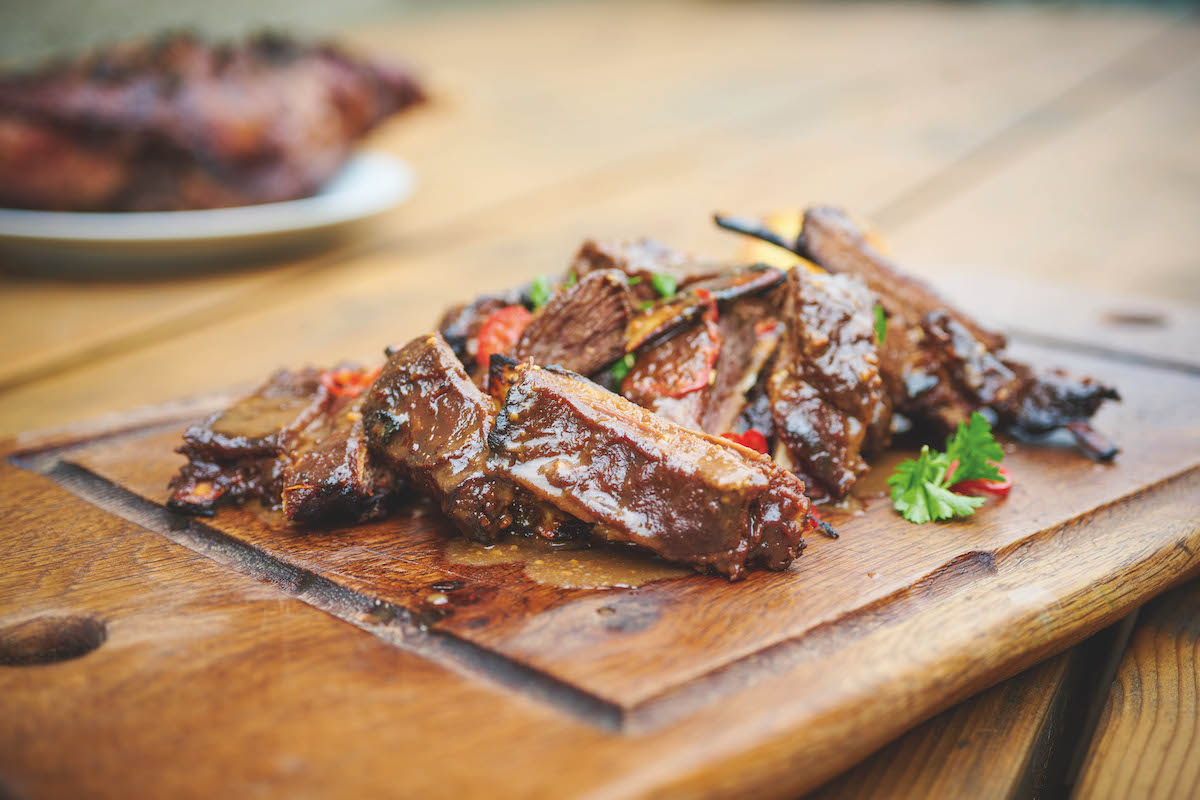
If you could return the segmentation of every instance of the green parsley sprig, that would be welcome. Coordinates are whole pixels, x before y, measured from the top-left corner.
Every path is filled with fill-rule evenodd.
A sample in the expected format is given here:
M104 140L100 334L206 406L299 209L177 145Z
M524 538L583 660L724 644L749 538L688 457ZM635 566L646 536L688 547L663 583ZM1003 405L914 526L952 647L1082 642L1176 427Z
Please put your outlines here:
M548 278L543 274L537 276L533 281L529 290L529 300L535 310L545 305L549 300L552 294L551 288Z
M908 521L917 523L971 516L983 502L982 498L956 494L948 487L969 480L1001 480L1001 475L996 465L1003 459L1003 450L992 434L991 426L981 414L974 412L968 423L960 423L954 434L948 438L945 452L932 451L926 444L917 459L908 459L900 463L888 479L894 508Z
M878 345L883 345L885 341L887 332L887 316L882 304L876 303L874 307L874 328Z
M654 273L651 277L652 284L661 297L665 298L673 296L677 290L677 283L676 279L673 275L666 273Z
M620 359L613 363L609 370L612 378L617 384L621 383L635 364L635 357L633 353L627 353Z

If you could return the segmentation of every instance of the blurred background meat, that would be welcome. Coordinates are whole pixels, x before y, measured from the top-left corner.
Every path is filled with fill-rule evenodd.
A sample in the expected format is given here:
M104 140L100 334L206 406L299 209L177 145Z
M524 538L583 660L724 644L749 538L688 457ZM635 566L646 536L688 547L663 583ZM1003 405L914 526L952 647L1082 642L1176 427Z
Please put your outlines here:
M210 45L189 34L172 34L148 41L102 49L77 60L55 62L34 71L0 77L0 205L23 208L87 211L144 211L227 207L293 199L313 194L344 162L356 142L384 119L423 100L423 92L411 76L399 67L356 58L329 44L307 45L278 34L260 34L237 44Z

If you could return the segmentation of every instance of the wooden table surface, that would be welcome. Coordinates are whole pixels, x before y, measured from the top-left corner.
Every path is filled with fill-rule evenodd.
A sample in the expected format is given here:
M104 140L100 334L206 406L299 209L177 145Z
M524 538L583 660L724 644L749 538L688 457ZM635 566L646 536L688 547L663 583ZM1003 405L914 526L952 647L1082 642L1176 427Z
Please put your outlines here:
M755 214L817 202L840 203L877 225L899 257L1034 343L1056 340L1065 325L1079 351L1109 347L1100 326L1072 311L1074 297L1112 297L1111 312L1130 323L1122 356L1200 375L1200 53L1200 23L1175 11L1007 5L665 3L627 6L575 4L456 12L349 36L360 47L404 56L420 67L437 99L428 108L388 125L369 144L410 160L421 180L414 198L331 250L297 260L158 278L66 280L5 274L0 278L0 437L60 426L104 427L96 418L252 383L278 365L376 357L381 347L428 330L440 308L469 295L559 270L583 236L653 236L697 251L731 255L737 243L713 230L707 217L716 208ZM135 604L137 621L125 631L155 645L127 650L118 682L41 667L0 667L0 797L127 796L147 764L183 752L196 759L157 776L153 791L188 795L227 778L249 795L291 790L311 753L280 747L282 728L306 725L304 704L280 702L300 671L327 671L398 701L421 684L381 679L389 669L410 677L433 668L252 578L236 575L129 522L120 541L89 541L99 512L72 497L62 501L74 524L41 530L37 513L15 514L0 541L0 625L53 612L64 598ZM933 718L817 791L820 797L1020 796L1073 789L1079 797L1179 797L1200 792L1200 584L1193 582L1164 595L1124 622ZM130 735L128 746L87 757L88 737L110 736L127 703L184 712L229 733L198 754L186 739ZM222 704L222 660L184 661L185 644L225 631L227 648L259 664L260 702L288 708L286 716ZM375 710L354 709L363 716L363 739L348 743L337 765L303 785L318 795L388 786L349 776L369 764ZM49 718L77 724L71 742L47 741L8 711L5 698L37 696ZM151 673L180 676L173 690L138 682ZM1186 321L1169 338L1155 324L1167 317ZM417 732L388 746L421 747ZM265 760L246 768L248 745ZM528 752L513 763L538 768Z

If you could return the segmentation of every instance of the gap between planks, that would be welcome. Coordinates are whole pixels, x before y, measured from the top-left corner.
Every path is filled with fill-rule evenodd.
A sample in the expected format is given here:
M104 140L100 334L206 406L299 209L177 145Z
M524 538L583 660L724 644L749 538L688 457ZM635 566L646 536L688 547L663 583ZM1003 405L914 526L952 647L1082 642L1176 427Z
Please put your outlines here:
M1195 35L1188 24L1198 18L1195 12L1180 17L1179 21L1130 49L1059 94L1038 105L940 170L876 210L872 218L883 230L898 229L948 203L967 189L1038 147L1043 146L1170 74L1185 68L1195 56ZM1046 125L1043 120L1054 117L1065 118L1054 125Z

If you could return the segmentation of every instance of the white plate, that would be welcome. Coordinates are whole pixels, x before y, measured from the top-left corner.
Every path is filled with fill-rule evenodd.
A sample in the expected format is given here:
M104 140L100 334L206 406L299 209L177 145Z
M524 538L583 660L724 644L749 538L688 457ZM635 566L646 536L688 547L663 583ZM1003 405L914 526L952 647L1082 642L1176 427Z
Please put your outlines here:
M349 158L345 166L316 195L298 200L220 209L160 212L86 213L0 209L0 251L8 264L12 258L38 269L76 272L107 268L141 271L207 262L212 266L223 266L211 259L241 258L304 249L329 240L351 224L377 215L408 198L416 181L407 163L383 153L361 152Z

